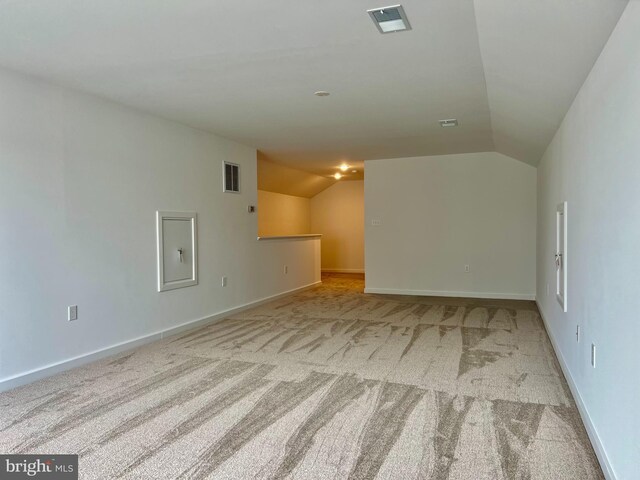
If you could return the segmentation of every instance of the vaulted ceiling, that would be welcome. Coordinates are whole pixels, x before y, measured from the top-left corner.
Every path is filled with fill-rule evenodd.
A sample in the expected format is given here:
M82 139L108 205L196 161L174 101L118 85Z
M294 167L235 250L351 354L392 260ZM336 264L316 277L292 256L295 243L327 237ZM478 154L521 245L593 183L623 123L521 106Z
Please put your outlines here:
M380 35L365 10L398 2L381 0L269 0L183 0L163 3L156 0L0 0L0 65L98 95L260 148L267 159L328 176L341 161L359 167L368 159L495 150L535 166L627 4L624 0L402 0L413 29L408 32ZM437 122L445 118L458 118L458 128L442 129ZM332 93L326 98L312 95L318 89Z

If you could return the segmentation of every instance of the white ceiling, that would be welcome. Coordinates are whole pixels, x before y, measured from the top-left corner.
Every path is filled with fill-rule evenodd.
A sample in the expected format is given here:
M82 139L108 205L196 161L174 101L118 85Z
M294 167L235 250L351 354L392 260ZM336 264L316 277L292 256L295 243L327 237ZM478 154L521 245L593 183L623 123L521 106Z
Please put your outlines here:
M226 0L186 0L162 2L155 0L0 0L0 65L87 91L257 147L271 160L328 175L342 160L359 167L365 159L495 150L535 166L623 11L627 0L403 0L412 31L380 35L365 10L395 3L391 0ZM459 128L441 129L438 119L458 118ZM330 97L314 97L315 90L330 90Z

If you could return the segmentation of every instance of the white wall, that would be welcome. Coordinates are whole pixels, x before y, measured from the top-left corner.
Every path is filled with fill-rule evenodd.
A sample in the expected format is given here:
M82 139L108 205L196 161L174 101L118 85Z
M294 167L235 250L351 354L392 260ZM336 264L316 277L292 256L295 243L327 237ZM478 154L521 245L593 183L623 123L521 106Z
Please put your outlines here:
M319 240L257 242L257 216L247 213L247 205L256 203L256 150L218 137L90 96L56 87L0 69L0 253L0 353L0 381L213 314L319 280ZM198 211L200 285L161 293L156 292L155 210ZM223 159L241 164L241 195L222 193L221 176ZM67 305L79 306L79 321L66 322ZM228 275L228 287L221 288L221 275ZM284 276L282 265L289 264L289 274Z
M536 169L504 155L488 152L482 153L367 161L365 168L365 237L366 291L374 293L393 293L500 298L535 298ZM380 220L381 225L372 227L371 220ZM464 265L470 265L470 272L465 274Z
M620 479L638 479L640 468L640 382L637 377L640 363L640 126L640 2L630 2L539 165L538 174L538 303L558 352L602 462ZM563 313L554 296L555 213L557 204L566 200L568 205L568 313ZM593 342L597 348L597 363L595 369L590 366L590 347ZM581 341L576 343L576 324L581 326ZM549 284L550 294L545 293Z
M312 233L322 233L322 269L326 271L351 272L360 273L364 271L364 181L340 181L317 195L311 199L311 227Z

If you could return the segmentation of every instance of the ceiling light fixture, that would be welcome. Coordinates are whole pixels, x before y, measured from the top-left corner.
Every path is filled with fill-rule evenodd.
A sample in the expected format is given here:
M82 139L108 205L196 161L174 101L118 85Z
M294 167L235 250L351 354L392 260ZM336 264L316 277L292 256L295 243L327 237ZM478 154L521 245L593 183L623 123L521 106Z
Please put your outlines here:
M353 169L355 170L352 170L352 173L357 173L357 170Z
M401 5L393 5L393 6L371 9L367 11L380 33L389 33L410 30L411 28L403 8Z
M342 178L342 174L338 172L333 175L336 180L340 180Z
M349 166L345 164L343 164L339 167L341 171L346 172L348 170Z
M319 90L321 91L318 91L314 92L314 95L321 97L329 96L331 94L327 91Z
M446 119L444 120L439 120L441 127L446 128L452 127L456 127L458 126L458 122L457 119Z

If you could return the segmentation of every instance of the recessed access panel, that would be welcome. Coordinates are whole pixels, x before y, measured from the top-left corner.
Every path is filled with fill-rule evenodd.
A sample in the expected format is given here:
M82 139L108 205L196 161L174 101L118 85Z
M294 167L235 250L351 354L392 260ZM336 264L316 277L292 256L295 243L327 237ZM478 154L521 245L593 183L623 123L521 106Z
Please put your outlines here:
M197 276L197 241L196 212L175 212L157 211L157 218L158 278L158 292L195 285L198 283Z
M567 201L558 205L556 216L556 252L555 256L556 278L556 293L557 299L562 307L564 312L567 312L567 225Z

